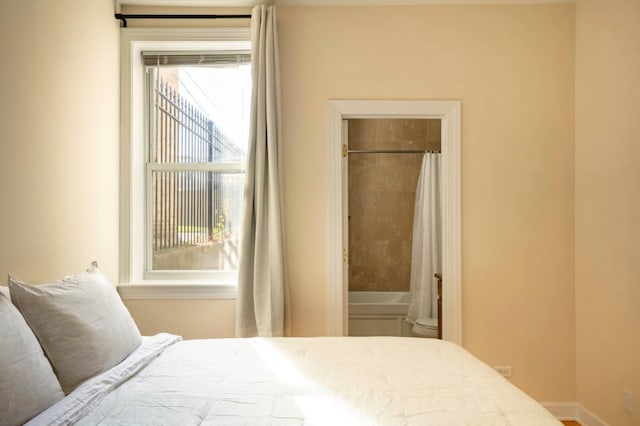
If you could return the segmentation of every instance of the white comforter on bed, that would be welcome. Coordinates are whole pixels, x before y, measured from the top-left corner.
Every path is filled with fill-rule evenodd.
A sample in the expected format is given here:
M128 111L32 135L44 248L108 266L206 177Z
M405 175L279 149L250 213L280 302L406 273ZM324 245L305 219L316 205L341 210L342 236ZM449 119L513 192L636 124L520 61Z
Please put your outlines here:
M84 384L62 401L32 420L31 424L124 425L473 425L560 425L558 421L540 405L459 346L435 339L383 337L341 338L337 337L224 339L180 341L174 336L163 334L146 340L142 347L116 368Z

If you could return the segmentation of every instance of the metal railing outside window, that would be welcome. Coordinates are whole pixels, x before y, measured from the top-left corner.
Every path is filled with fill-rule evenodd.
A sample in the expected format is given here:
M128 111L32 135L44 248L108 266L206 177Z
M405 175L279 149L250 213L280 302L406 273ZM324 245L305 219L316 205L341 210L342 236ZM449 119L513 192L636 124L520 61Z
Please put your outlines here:
M244 154L221 130L210 117L179 93L176 76L169 71L166 77L158 75L152 76L152 92L150 97L149 146L149 159L147 171L150 218L151 244L154 252L171 248L207 244L222 241L235 231L229 221L229 201L225 196L224 184L225 175L241 172Z

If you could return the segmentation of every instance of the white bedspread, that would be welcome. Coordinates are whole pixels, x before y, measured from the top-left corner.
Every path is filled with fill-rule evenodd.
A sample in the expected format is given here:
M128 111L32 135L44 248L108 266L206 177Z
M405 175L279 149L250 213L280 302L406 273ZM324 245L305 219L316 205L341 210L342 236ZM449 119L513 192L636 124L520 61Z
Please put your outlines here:
M338 338L323 337L319 338L285 338L223 339L182 341L169 345L159 356L151 355L151 362L119 386L110 382L114 390L93 398L91 405L92 411L86 415L76 406L76 413L59 424L70 424L82 415L78 425L412 425L560 425L558 421L541 406L463 349L451 343L432 339L385 337ZM53 418L62 418L60 411L51 412L66 399L35 419L33 424L49 424ZM159 347L170 343L168 336L165 343L154 342Z

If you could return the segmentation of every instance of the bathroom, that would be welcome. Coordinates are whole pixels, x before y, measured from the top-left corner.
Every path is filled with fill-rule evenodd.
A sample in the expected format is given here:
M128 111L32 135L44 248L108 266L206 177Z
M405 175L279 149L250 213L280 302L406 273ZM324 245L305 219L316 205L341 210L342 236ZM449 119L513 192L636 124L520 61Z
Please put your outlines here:
M437 337L437 295L435 273L441 272L440 188L439 183L441 140L441 119L379 119L348 119L348 250L349 336L389 335L404 336ZM414 216L421 219L414 222Z

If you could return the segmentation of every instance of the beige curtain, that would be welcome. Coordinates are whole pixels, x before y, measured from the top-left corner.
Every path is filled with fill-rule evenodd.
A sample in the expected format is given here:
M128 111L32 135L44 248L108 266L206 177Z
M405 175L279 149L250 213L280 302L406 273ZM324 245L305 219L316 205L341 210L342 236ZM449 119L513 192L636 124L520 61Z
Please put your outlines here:
M276 11L274 6L255 6L252 11L251 27L252 47L252 99L245 185L242 241L240 249L238 288L236 308L236 335L240 337L263 336L284 336L289 322L284 319L288 315L282 215L280 163L280 106L278 60L276 29Z

